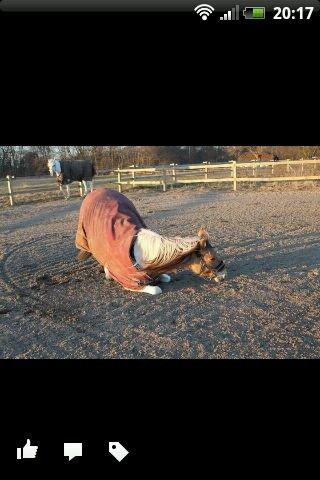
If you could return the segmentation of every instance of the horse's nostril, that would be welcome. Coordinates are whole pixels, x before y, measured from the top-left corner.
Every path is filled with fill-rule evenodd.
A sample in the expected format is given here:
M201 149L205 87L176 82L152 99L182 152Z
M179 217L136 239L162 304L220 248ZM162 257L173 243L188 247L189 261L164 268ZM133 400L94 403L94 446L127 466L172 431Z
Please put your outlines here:
M227 272L225 268L221 273L219 272L215 278L216 281L219 282L225 280L226 276L227 278Z

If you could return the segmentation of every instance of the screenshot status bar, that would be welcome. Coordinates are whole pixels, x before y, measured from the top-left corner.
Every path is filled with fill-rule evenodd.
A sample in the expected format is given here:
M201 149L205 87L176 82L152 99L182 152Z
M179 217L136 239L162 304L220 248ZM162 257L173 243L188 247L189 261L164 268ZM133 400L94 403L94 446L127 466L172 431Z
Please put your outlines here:
M292 20L299 21L310 21L319 15L320 9L320 0L301 0L257 2L253 0L239 0L235 2L219 0L207 2L183 0L60 0L0 0L0 9L2 13L9 12L95 12L118 13L150 13L187 14L198 16L203 22L214 21L230 22L245 21L261 21L265 20L284 21Z

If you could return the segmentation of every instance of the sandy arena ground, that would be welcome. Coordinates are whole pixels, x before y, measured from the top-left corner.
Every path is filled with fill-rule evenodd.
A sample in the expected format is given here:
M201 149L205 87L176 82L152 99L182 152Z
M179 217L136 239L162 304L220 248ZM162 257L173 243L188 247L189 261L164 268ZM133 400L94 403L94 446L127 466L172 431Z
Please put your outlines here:
M203 188L181 188L164 192L140 191L129 194L150 228L166 235L195 235L202 224L211 232L214 243L228 266L229 279L220 285L199 278L188 271L173 274L173 283L163 286L163 294L157 297L125 291L116 283L106 280L99 266L91 259L80 265L76 259L74 239L81 199L18 206L0 211L0 357L5 358L315 358L320 356L320 195L318 189L309 191L219 192Z

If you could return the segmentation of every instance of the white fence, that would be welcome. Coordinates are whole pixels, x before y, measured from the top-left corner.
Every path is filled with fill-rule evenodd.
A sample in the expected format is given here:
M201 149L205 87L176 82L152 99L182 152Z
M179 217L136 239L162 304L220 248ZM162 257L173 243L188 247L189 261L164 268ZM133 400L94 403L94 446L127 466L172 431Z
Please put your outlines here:
M96 176L94 182L95 186L117 186L119 191L122 191L124 186L157 186L165 192L169 186L195 184L223 184L230 183L231 188L236 191L241 183L256 182L293 182L320 181L320 159L307 160L303 159L295 161L289 159L276 162L257 162L241 163L233 162L225 163L167 166L162 166L150 168L132 168L115 170L108 175L102 175ZM22 195L32 195L38 193L56 192L61 194L55 178L47 177L27 179L22 178L16 179L9 175L0 181L0 197L8 197L11 206L18 202L17 198ZM74 181L71 185L71 193L82 196L83 192L81 184Z

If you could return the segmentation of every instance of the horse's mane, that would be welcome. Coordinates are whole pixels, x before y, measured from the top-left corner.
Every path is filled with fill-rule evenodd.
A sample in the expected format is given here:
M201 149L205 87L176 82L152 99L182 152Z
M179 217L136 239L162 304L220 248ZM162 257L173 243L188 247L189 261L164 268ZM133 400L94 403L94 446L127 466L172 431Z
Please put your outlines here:
M199 237L188 237L184 238L180 237L168 237L158 236L160 245L159 246L156 257L150 261L146 261L143 269L152 274L160 274L178 268L187 258L190 255L199 248Z

